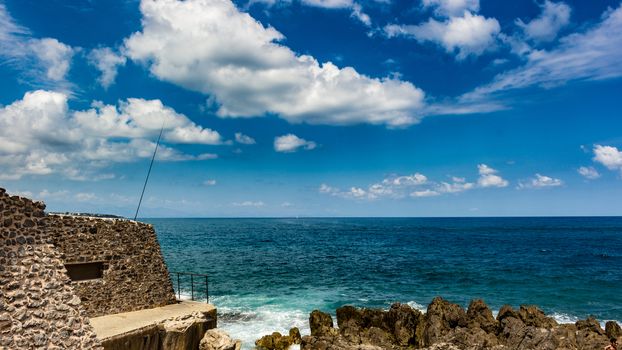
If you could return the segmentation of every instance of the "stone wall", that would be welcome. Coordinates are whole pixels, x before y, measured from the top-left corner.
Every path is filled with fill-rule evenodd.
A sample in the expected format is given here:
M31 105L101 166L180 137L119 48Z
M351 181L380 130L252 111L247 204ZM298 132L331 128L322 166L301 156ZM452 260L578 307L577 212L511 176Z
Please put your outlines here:
M123 219L108 219L74 216L48 215L48 227L52 241L60 253L65 264L99 262L103 263L103 278L72 282L73 287L80 298L85 309L90 317L132 311L166 305L175 302L175 296L166 265L163 259L154 229L151 225Z
M44 213L45 204L14 196L10 196L0 187L0 349L102 349L89 323L87 315L71 285L59 253L52 244L51 238L47 230L48 220Z

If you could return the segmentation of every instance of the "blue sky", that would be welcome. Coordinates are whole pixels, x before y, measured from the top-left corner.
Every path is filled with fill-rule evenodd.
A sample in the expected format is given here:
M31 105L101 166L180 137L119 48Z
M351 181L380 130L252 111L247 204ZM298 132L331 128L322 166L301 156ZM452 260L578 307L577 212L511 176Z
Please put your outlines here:
M522 1L506 2L479 0L271 0L239 1L222 0L68 1L0 0L0 188L45 201L50 211L83 211L133 216L160 127L164 126L163 139L141 210L141 217L325 216L503 216L526 215L622 215L622 4L618 1Z

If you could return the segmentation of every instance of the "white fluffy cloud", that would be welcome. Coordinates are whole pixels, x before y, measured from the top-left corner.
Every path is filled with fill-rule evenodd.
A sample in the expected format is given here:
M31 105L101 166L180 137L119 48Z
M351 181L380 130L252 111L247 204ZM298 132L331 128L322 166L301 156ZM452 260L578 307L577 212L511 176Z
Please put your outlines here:
M519 182L518 189L532 188L537 189L541 188L554 187L558 187L563 185L563 181L559 179L539 174L535 174L535 176L527 181L523 181Z
M98 170L103 166L116 162L127 162L142 158L150 158L156 143L147 139L156 136L162 124L162 120L168 120L164 140L173 143L219 143L220 137L217 132L197 126L184 116L161 104L159 100L128 99L118 107L94 103L94 108L84 111L70 111L67 104L68 96L63 93L39 90L26 93L22 99L0 109L0 179L18 179L25 175L44 175L58 173L75 180L112 178L113 174L103 174ZM216 155L207 153L194 156L182 153L165 145L160 146L157 159L170 161L211 159Z
M424 8L435 8L436 13L441 16L458 16L462 15L466 11L479 12L479 0L423 0L422 4Z
M477 183L479 187L504 187L508 186L509 182L501 177L502 176L497 175L498 171L490 167L485 164L478 164L478 171L480 175Z
M370 16L363 12L362 6L358 3L354 3L352 6L351 18L352 17L357 19L366 26L370 27L372 23L371 20Z
M526 64L522 66L497 75L492 82L462 96L461 102L475 103L482 100L489 101L493 94L533 86L550 87L560 85L573 80L599 80L613 78L622 76L622 65L619 60L622 55L622 25L622 6L605 13L601 22L581 33L571 34L560 39L560 45L550 50L535 50L528 55Z
M593 150L594 154L594 161L601 164L607 168L611 170L618 170L622 171L622 151L618 150L616 147L610 146L595 145Z
M348 199L356 199L360 200L365 199L373 199L377 198L375 194L367 191L362 188L358 187L351 187L347 190L343 191L339 189L325 184L321 184L319 188L319 192L321 193Z
M235 139L237 143L248 145L254 144L256 143L255 139L247 135L241 134L243 133L237 132L239 133L235 133Z
M183 115L176 112L171 108L166 106L159 100L147 100L136 98L130 98L119 103L119 107L95 102L89 110L74 112L75 121L83 131L93 136L138 138L151 137L157 135L160 129L164 126L163 139L171 143L204 144L210 144L214 145L222 143L221 135L216 131L198 126Z
M425 190L419 191L415 191L410 194L413 197L431 197L438 196L442 193L440 193L434 190L427 189Z
M420 173L415 173L411 175L399 176L390 177L383 180L382 183L383 185L398 186L413 186L425 184L429 180L426 176Z
M45 38L43 39L31 39L29 42L29 47L44 68L47 78L57 81L64 80L67 73L69 71L71 59L75 51L69 46L60 42L56 39L50 38Z
M419 25L389 25L384 28L386 35L390 37L399 36L399 35L413 38L420 42L432 42L441 46L449 53L456 53L456 59L464 59L470 55L480 55L486 51L494 47L500 30L500 26L497 20L493 18L486 18L480 15L475 15L469 12L464 12L461 17L450 17L442 22L435 19L431 19Z
M475 188L475 185L473 183L462 180L456 180L455 177L452 183L445 182L441 182L435 186L435 192L442 193L450 193L448 194L458 193L470 190Z
M8 12L4 4L0 4L0 59L13 66L25 72L29 78L38 83L44 83L51 82L55 83L64 82L67 74L70 68L72 58L75 50L71 47L53 38L32 38L30 31L26 28L21 26L15 22Z
M410 83L389 77L378 79L360 74L351 67L340 68L329 62L321 64L311 56L297 54L278 42L285 38L276 29L264 26L248 14L240 12L230 0L163 0L159 1L141 1L142 31L133 34L125 40L125 52L132 60L143 62L157 78L212 96L218 104L218 115L225 117L251 117L275 114L293 123L334 124L368 123L395 126L409 125L418 122L418 111L423 106L424 93Z
M582 166L576 170L579 174L587 179L592 180L597 179L601 176L599 172L593 167L589 166L590 167Z
M280 152L286 153L295 152L301 148L308 150L316 149L317 145L314 141L308 141L297 136L293 134L288 134L282 136L276 137L274 141L274 147L275 151Z
M557 3L546 0L541 6L542 10L541 14L536 18L526 23L519 19L516 22L527 38L537 42L549 42L556 38L559 31L570 23L571 9L567 4L561 2Z
M400 176L396 175L386 178L380 182L372 184L366 187L351 186L348 190L342 190L324 183L319 186L319 193L347 199L370 200L374 200L382 198L389 198L398 199L408 197L417 198L432 197L447 194L452 194L454 195L479 188L496 187L504 187L508 186L509 182L497 175L498 171L484 164L478 165L479 177L477 183L467 181L464 177L451 177L451 181L430 181L427 176L420 173Z
M117 74L118 68L126 64L126 57L118 53L107 47L93 49L88 55L88 60L90 64L97 68L100 72L100 76L97 81L106 89L115 82Z

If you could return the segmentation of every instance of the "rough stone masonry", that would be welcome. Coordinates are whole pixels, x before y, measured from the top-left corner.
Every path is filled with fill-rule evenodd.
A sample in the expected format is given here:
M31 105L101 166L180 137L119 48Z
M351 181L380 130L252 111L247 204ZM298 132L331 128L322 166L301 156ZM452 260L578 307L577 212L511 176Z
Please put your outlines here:
M44 212L45 204L16 196L11 196L0 187L0 349L102 349L101 344L89 322L89 317L146 309L175 303L175 296L153 226L124 219L111 219L58 215L48 215ZM97 266L97 275L73 280L68 277L68 270L77 267L83 269Z
M167 268L161 254L155 231L151 225L124 219L107 219L87 217L48 215L48 231L53 244L59 251L64 262L68 267L77 264L100 263L103 269L101 278L96 278L73 282L73 287L90 317L140 310L175 303L175 296Z
M47 230L48 220L44 212L45 204L16 196L9 196L4 189L0 188L0 276L0 349L101 349L101 345L89 323L85 310L71 285L59 253L54 246Z

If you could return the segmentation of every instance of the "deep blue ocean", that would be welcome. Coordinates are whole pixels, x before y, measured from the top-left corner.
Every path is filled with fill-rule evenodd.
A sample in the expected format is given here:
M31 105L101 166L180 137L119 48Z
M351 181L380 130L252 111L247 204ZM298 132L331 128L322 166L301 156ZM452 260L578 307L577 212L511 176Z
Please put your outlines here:
M247 350L261 335L297 326L308 335L308 313L315 309L331 312L345 304L385 308L398 301L423 310L436 295L466 307L471 299L482 298L494 311L505 305L535 304L560 321L569 323L593 314L600 320L622 320L622 218L565 218L333 218L269 219L147 219L156 229L169 270L209 274L210 301L219 309L219 325L235 337L242 339ZM191 292L184 286L181 294L186 296Z

